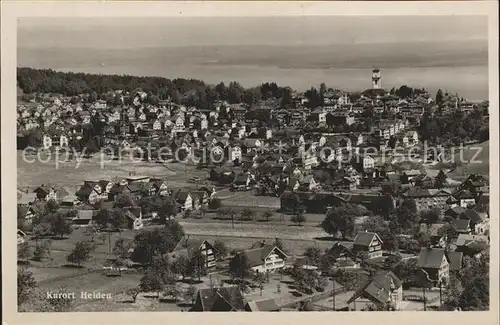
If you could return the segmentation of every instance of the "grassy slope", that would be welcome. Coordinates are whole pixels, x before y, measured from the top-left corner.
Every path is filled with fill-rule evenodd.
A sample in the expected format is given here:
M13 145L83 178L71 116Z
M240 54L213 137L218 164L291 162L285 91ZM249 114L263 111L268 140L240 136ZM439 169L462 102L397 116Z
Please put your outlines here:
M459 178L461 177L465 177L469 174L480 174L489 177L489 163L490 159L489 152L489 141L485 141L485 142L478 144L471 145L464 148L463 157L465 161L461 161L459 152L454 155L454 160L457 164L456 170L450 173L450 176ZM477 150L480 150L479 154L475 157ZM469 164L468 161L474 159ZM479 148L481 149L474 149Z

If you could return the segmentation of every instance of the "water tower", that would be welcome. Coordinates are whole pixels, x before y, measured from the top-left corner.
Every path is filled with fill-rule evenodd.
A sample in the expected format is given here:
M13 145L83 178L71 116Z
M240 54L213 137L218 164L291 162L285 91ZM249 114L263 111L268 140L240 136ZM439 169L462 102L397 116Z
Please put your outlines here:
M375 89L380 89L381 87L381 79L380 70L378 69L373 69L372 72L372 88Z

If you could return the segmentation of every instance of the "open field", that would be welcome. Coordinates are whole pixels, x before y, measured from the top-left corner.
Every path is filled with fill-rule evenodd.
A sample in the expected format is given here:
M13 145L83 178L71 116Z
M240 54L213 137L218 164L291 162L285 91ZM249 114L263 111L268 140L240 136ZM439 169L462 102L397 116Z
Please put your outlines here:
M207 170L198 170L194 166L177 163L170 163L166 165L141 161L135 163L129 159L124 159L120 161L109 161L106 156L105 164L101 165L100 153L89 159L84 159L79 162L75 159L65 162L56 163L56 158L54 154L45 162L38 161L31 163L23 158L22 151L17 151L17 162L18 188L26 188L31 189L42 184L50 183L61 186L71 194L75 193L79 186L86 180L112 179L116 177L127 177L132 173L167 179L170 187L192 187L195 185L186 181L191 177L197 176L205 180L208 174ZM30 160L36 159L36 155L28 158Z
M282 213L277 211L276 209L262 208L250 206L239 206L225 205L224 203L223 208L230 208L235 212L234 224L253 224L272 225L295 226L291 219L292 219L292 215ZM199 215L198 216L181 220L185 222L204 223L222 223L231 224L231 219L221 219L217 212L209 211L210 212L205 212L203 216ZM325 214L304 213L305 221L301 225L317 226L324 220ZM245 209L251 209L255 214L251 220L247 220L241 219L241 212ZM269 220L263 217L263 212L271 212L273 216L269 216ZM183 218L182 214L178 215Z
M190 219L186 220L179 220L187 235L213 241L218 239L225 243L230 250L246 249L256 242L264 240L270 242L278 238L283 241L285 251L291 255L301 255L307 247L316 246L322 249L330 248L334 242L328 240L328 235L318 227L306 225L302 226L294 226L289 224L235 223L233 229L229 221L215 222L199 222L195 220ZM83 240L91 240L85 233L84 227L75 230L71 235L64 239L51 240L51 256L41 262L30 261L30 266L35 269L35 276L38 282L47 278L63 276L70 271L63 266L67 265L66 257L73 249L76 243ZM105 260L111 257L109 252L120 237L132 241L136 232L129 230L125 230L119 233L104 234L102 242L100 238L95 238L96 250L92 253L92 257L84 266L92 268L100 268ZM33 248L36 244L36 240L29 240L29 245ZM57 267L61 269L60 273Z
M213 241L217 239L225 243L230 250L234 249L236 250L247 249L249 248L258 241L264 241L272 243L275 239L275 237L260 237L257 233L255 237L240 237L236 234L229 236L192 235L193 238L205 239ZM307 248L313 247L317 247L322 250L331 248L334 242L330 241L313 240L304 239L306 240L294 240L282 239L284 251L289 255L294 256L298 256L303 254Z
M288 239L311 240L315 238L328 236L328 234L318 227L286 225L288 224L280 225L259 223L249 224L234 224L234 229L230 222L216 223L196 223L195 221L185 222L180 222L187 234L198 235L221 236L228 236L251 237L258 236L266 238L273 238L278 237L282 239Z
M465 146L462 153L459 152L454 155L453 159L457 164L457 169L449 173L449 176L458 180L464 179L470 174L480 174L488 178L489 176L489 164L490 160L489 151L489 140L482 143ZM462 155L462 160L460 155Z
M246 191L242 192L235 192L231 195L226 197L222 197L220 193L218 194L224 206L237 207L245 207L260 208L275 209L275 210L280 208L280 198L273 196L256 196L253 191Z
M39 289L43 292L48 292L64 288L69 292L75 292L74 311L187 311L191 306L181 298L176 302L160 302L154 293L141 293L137 298L136 302L132 302L130 297L126 295L125 291L139 283L140 274L125 274L120 277L107 277L99 273L91 273L84 275L52 282L48 285L40 285ZM249 291L243 294L246 300L260 300L274 298L279 306L291 305L301 300L310 298L316 295L328 295L327 291L333 289L333 284L329 282L324 293L316 292L309 295L296 296L292 293L296 290L290 285L291 279L285 275L272 274L269 280L264 286L262 292L256 287L251 287ZM230 282L230 276L225 274L214 274L209 277L202 277L202 282L194 286L198 288L208 288L211 282L216 286ZM92 292L111 293L111 299L82 299L81 292ZM185 283L179 282L181 290L190 286ZM340 285L336 284L335 288L340 290ZM280 288L278 293L278 284Z
M69 278L74 278L85 274L89 272L89 270L84 268L72 268L50 267L45 267L37 266L35 262L31 262L27 269L32 272L35 279L39 285L46 283L56 282L60 279Z

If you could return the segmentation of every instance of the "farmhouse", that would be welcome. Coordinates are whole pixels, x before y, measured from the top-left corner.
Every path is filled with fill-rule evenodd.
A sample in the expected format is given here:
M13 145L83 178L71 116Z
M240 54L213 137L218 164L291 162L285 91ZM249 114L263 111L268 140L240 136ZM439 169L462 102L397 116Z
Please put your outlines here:
M487 249L489 244L489 240L487 236L483 235L459 234L459 235L455 242L457 252L461 252L465 255L470 256L480 256L483 251Z
M284 267L286 260L288 256L280 249L274 245L270 245L266 244L261 247L255 248L238 253L246 255L247 260L249 266L252 271L259 272L273 272ZM234 258L239 258L235 256Z
M239 286L232 286L228 287L210 288L199 289L196 295L194 306L192 307L190 311L195 312L227 312L244 311L245 305Z
M367 303L372 303L376 305L383 306L387 304L391 304L395 310L399 310L401 306L401 302L403 301L403 295L402 282L392 271L381 271L365 284L358 289L356 291L352 297L347 302L347 304L355 304L354 310L358 307L364 307Z
M33 192L36 194L37 200L46 201L52 200L57 201L61 200L63 198L69 194L64 188L57 186L48 185L42 184L42 185L36 188Z
M435 285L440 282L445 283L449 283L449 274L450 270L458 270L461 268L462 258L462 253L456 252L450 252L440 248L422 248L419 255L417 265L425 271L430 279L435 282Z
M181 211L190 210L194 209L193 208L193 200L190 192L185 190L178 190L177 192L173 193L173 197L174 199L180 206Z
M85 202L86 202L92 205L101 200L102 198L101 192L101 188L97 182L86 181L82 187L75 193L75 195L80 201Z
M411 188L404 196L409 199L413 199L415 201L418 212L422 211L429 210L436 208L444 212L448 209L447 201L450 196L449 192L443 189L427 189L415 188Z
M205 265L207 269L214 269L216 265L216 255L217 251L214 247L209 241L192 238L184 235L173 250L169 255L173 260L174 260L180 256L183 256L189 259L193 255L195 251L200 251L205 257Z
M382 241L379 236L375 233L367 232L361 232L357 234L354 240L353 251L354 253L365 252L368 254L369 258L374 258L382 256Z
M248 190L250 189L253 182L253 180L252 176L248 173L243 173L235 176L233 183L232 181L232 188L236 190Z
M353 251L352 248L345 244L338 242L337 241L327 253L333 258L334 262L334 268L342 268L346 269L351 268L360 268L360 260Z

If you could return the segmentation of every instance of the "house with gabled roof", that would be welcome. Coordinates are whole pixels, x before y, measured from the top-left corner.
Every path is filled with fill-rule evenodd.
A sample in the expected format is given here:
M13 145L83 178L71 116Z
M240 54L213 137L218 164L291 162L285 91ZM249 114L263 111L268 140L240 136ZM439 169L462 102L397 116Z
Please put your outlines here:
M93 218L97 215L98 211L93 209L89 207L81 207L83 208L79 209L77 214L72 220L73 224L83 226L87 226L92 224L93 220Z
M243 146L246 150L246 152L253 151L258 151L262 146L262 141L257 138L247 138L243 140L242 141L242 148Z
M192 191L190 192L193 202L193 208L194 210L198 210L203 207L205 207L208 205L209 195L204 191Z
M382 255L382 246L383 242L379 236L375 233L364 231L366 232L359 232L356 236L354 240L353 249L353 253L357 254L361 252L367 252L369 259L383 256Z
M69 194L65 189L61 187L56 185L42 184L42 185L36 188L32 191L36 194L37 200L46 201L52 200L56 201L60 200Z
M466 209L458 205L455 205L444 212L444 215L450 219L456 219L466 212ZM447 201L447 205L448 204L453 201L451 196Z
M18 220L21 219L29 223L31 223L36 216L38 216L38 212L37 211L34 207L36 205L22 205L18 204L17 209L17 216Z
M140 200L143 194L143 190L145 185L149 179L148 177L147 180L141 181L129 181L127 185L125 185L125 187L122 193L128 194L129 195L135 200Z
M114 185L114 184L112 181L108 180L100 180L96 183L99 185L101 192L101 198L105 200L107 200L109 196L109 194Z
M477 211L487 213L488 215L489 211L489 201L490 203L489 197L489 193L481 193L478 198L477 201L475 208Z
M483 234L489 227L489 219L487 213L483 212L479 212L476 208L471 208L466 210L461 214L460 213L459 219L465 219L469 221L471 230L476 234Z
M254 248L241 252L237 254L243 254L246 256L248 264L251 270L255 272L273 272L280 269L284 268L288 255L284 253L281 249L274 245L264 244L259 247ZM233 258L238 258L237 256Z
M107 194L103 199L102 193L102 189L100 185L99 186L99 181L85 181L83 185L80 188L75 194L75 195L80 201L85 202L86 202L92 205L96 203L96 202L107 198Z
M489 240L488 236L484 235L459 234L459 235L455 242L456 250L457 252L461 252L465 255L470 256L480 256L482 252L488 249L489 244Z
M152 196L156 194L156 188L152 185L155 185L151 182L141 182L140 187L140 191L141 197L148 196L148 197Z
M278 306L275 299L274 298L271 298L262 300L254 301L248 301L245 306L245 311L250 312L275 312L280 311L280 307L278 307Z
M351 298L346 303L350 305L353 304L353 308L350 310L362 310L369 304L374 304L377 306L384 306L387 304L391 304L395 310L400 310L403 297L402 281L391 271L380 271L372 278L367 281L359 287Z
M232 286L228 287L208 288L199 289L196 295L194 306L192 307L190 311L195 312L229 312L244 311L245 305L239 286Z
M232 188L236 190L241 190L245 191L251 189L252 184L254 180L253 179L252 175L249 173L242 173L237 175L236 175L232 183Z
M461 269L462 265L462 253L449 251L442 248L422 248L418 257L417 266L424 270L430 280L434 281L434 285L437 286L439 282L448 284L450 271L456 271Z
M17 229L17 244L19 245L25 243L27 238L27 234L20 229Z
M476 204L475 197L469 190L464 189L464 190L457 191L459 192L453 194L453 197L458 201L460 206L464 208L467 208Z
M183 236L169 255L174 261L180 256L184 256L188 259L193 255L195 251L200 251L205 257L205 266L207 270L211 270L215 268L216 264L216 259L217 249L208 240L204 239L192 238L188 235L189 236Z
M471 233L472 229L471 228L471 224L469 219L464 219L458 218L460 219L455 219L450 222L450 223L453 227L457 233L462 234L467 234Z
M440 209L442 211L447 211L448 207L447 201L450 196L450 192L444 189L429 189L415 188L411 187L409 191L404 194L403 196L408 199L412 199L415 201L418 212L429 210L436 208Z
M446 245L446 237L442 235L440 231L445 225L446 227L446 223L438 223L428 224L422 223L424 224L420 224L420 232L428 235L433 246L441 247L445 247Z
M164 196L169 195L169 189L166 182L162 179L156 178L152 178L148 181L151 183L151 189L154 190L154 193L150 195L155 195Z
M152 123L152 130L159 131L162 129L162 124L160 120L161 119L155 119Z
M179 204L181 211L190 210L194 209L193 208L193 200L190 191L186 190L180 190L173 192L172 195L176 203Z
M467 177L467 178L459 187L459 189L467 190L471 193L478 194L482 193L481 188L488 184L487 183L486 179L481 175L477 174L472 174Z
M142 218L142 209L139 207L126 207L124 213L125 217L127 221L127 225L129 229L138 230L142 228L143 228L144 224Z
M328 255L331 256L334 262L334 267L344 269L354 269L360 267L360 258L356 256L356 255L353 251L352 246L345 243L336 242L328 252Z

